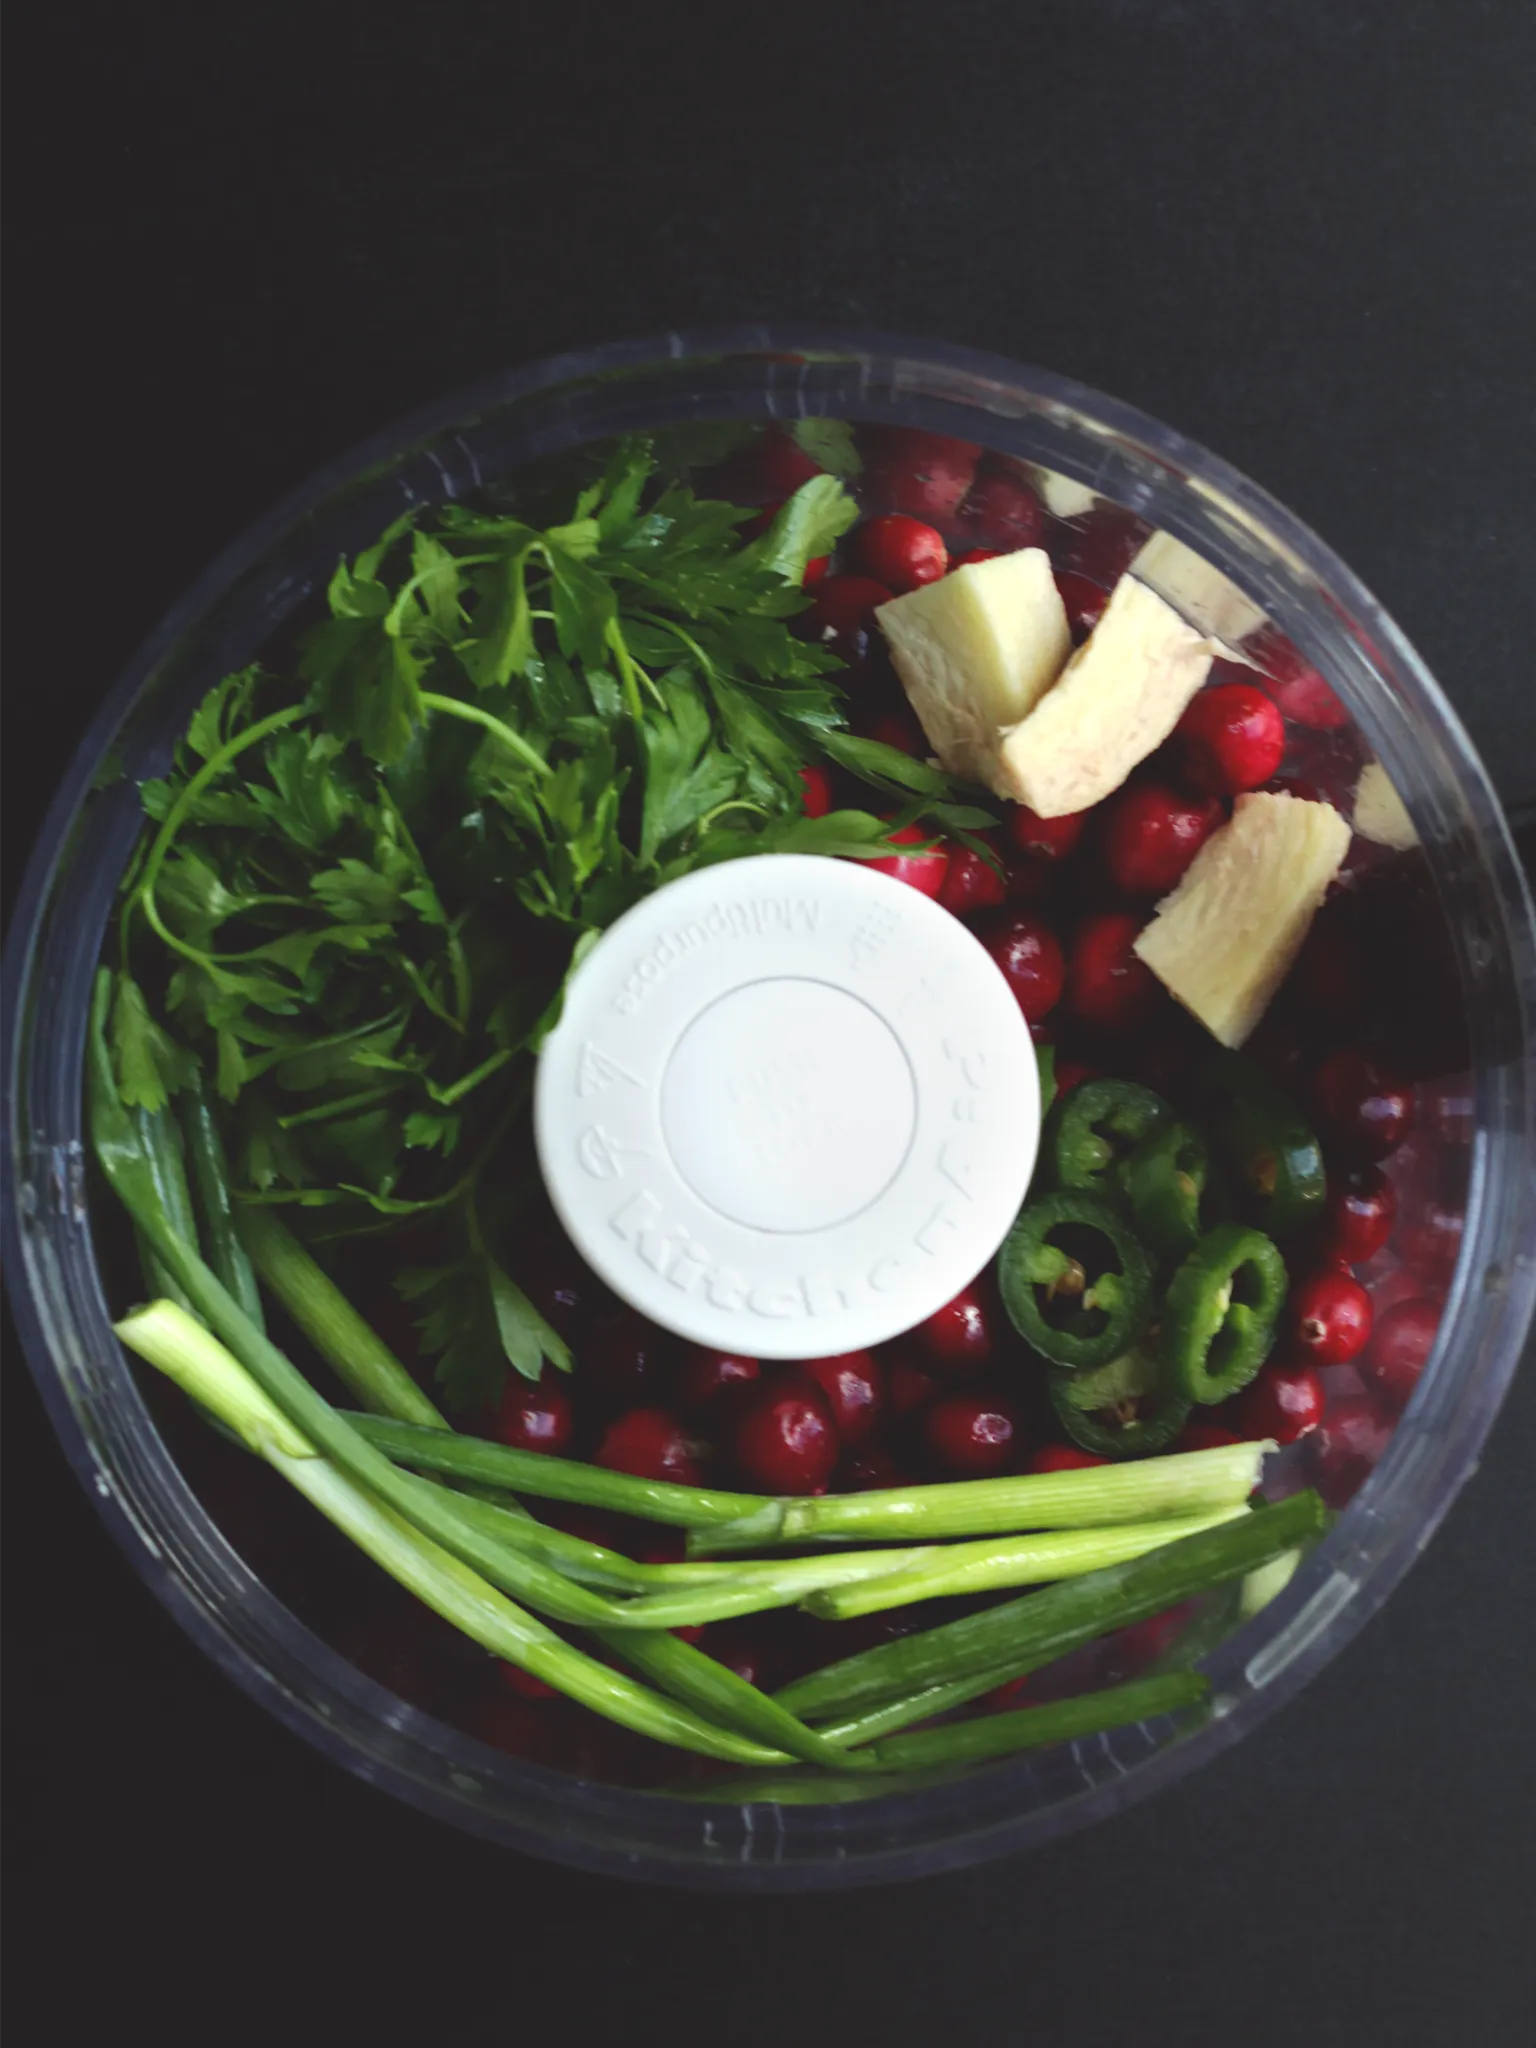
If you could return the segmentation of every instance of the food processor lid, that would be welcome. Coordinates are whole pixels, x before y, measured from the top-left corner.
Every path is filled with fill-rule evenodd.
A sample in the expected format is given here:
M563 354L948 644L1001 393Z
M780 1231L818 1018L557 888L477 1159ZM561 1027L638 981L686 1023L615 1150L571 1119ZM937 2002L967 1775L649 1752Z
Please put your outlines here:
M773 854L700 869L660 889L614 923L577 968L539 1062L533 1111L540 1167L557 1214L582 1256L617 1295L661 1326L707 1347L766 1359L835 1356L890 1339L944 1306L992 1257L1020 1208L1035 1162L1041 1118L1037 1062L1025 1019L998 968L964 924L914 889L855 861Z

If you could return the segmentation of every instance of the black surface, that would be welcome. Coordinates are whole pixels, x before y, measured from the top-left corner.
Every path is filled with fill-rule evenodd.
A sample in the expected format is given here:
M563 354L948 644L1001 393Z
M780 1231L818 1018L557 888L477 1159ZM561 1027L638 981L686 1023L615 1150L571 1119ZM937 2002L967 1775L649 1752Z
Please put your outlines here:
M188 578L278 491L393 414L502 363L624 332L782 313L931 333L1043 362L1136 402L1222 451L1310 519L1372 584L1442 677L1511 804L1536 806L1531 390L1536 323L1532 12L1507 0L1327 6L1280 0L739 10L611 9L563 7L37 8L11 30L11 483L6 843L11 873L86 709ZM133 2013L166 2044L250 2036L265 2019L306 2043L332 2012L354 2040L645 2037L667 2025L730 2041L1034 2043L1522 2043L1530 2037L1533 1742L1530 1595L1536 1384L1528 1372L1447 1526L1383 1616L1276 1724L1172 1794L1050 1852L936 1882L828 1901L750 1903L643 1892L500 1856L392 1807L279 1731L199 1660L112 1551L55 1450L17 1356L7 1358L10 1987L21 2040L75 2040Z

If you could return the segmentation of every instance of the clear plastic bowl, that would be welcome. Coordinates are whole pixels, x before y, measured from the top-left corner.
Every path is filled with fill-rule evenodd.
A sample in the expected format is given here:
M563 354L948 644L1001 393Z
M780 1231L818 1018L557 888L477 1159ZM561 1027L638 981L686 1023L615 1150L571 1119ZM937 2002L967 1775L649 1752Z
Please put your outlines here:
M514 371L431 408L324 470L226 552L174 609L109 695L56 796L21 892L5 964L5 1255L16 1318L47 1408L76 1472L137 1571L194 1640L251 1695L336 1761L424 1810L506 1845L573 1864L670 1884L776 1891L861 1885L959 1867L1082 1828L1193 1768L1250 1730L1342 1648L1409 1567L1469 1474L1517 1362L1536 1294L1531 1021L1536 983L1531 904L1487 778L1445 698L1391 621L1343 565L1281 506L1206 452L1128 408L1049 374L956 348L834 332L749 328L628 342ZM245 663L325 582L338 556L366 544L406 506L464 495L539 458L617 433L692 419L791 419L805 414L904 424L988 444L1086 483L1192 546L1240 585L1333 683L1409 806L1440 898L1464 998L1471 1070L1463 1243L1435 1354L1371 1477L1283 1593L1205 1658L1216 1711L1193 1733L1165 1724L1127 1729L909 1792L843 1803L670 1797L582 1781L508 1758L403 1702L345 1661L272 1595L225 1539L173 1461L111 1331L86 1208L80 1076L88 990L118 877L141 822L134 782L162 772L191 705L222 674Z

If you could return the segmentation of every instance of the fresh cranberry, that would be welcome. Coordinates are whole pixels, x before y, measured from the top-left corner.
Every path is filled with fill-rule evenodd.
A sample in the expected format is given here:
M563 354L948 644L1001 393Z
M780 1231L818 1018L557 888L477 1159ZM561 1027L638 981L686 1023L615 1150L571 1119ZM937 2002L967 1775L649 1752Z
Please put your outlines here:
M1033 1453L1025 1466L1026 1473L1043 1475L1102 1466L1110 1462L1105 1458L1068 1444L1047 1444Z
M1007 901L1014 903L1037 904L1051 893L1059 872L1053 861L1036 856L1009 851L1004 857Z
M1330 1176L1319 1247L1325 1256L1341 1259L1349 1265L1365 1264L1383 1249L1390 1236L1398 1204L1394 1187L1378 1167L1368 1166Z
M1336 1020L1353 1016L1363 1008L1366 990L1366 976L1358 943L1336 922L1319 920L1313 924L1289 977L1288 990L1302 1014L1308 1018Z
M798 1369L817 1384L828 1402L838 1434L845 1445L862 1445L877 1427L883 1415L886 1397L885 1376L882 1365L866 1350L806 1361Z
M918 718L904 698L895 701L885 700L857 707L852 721L855 732L861 737L876 741L915 758L925 758L931 750Z
M1073 938L1067 970L1069 1001L1074 1014L1085 1023L1108 1031L1131 1031L1144 1024L1157 1005L1162 990L1154 975L1133 951L1133 943L1142 928L1143 920L1131 913L1103 912L1082 919Z
M1353 1496L1380 1458L1390 1440L1391 1424L1368 1396L1348 1396L1332 1405L1319 1429L1312 1436L1314 1468L1319 1489L1329 1507L1340 1508Z
M744 1617L708 1625L703 1632L700 1647L710 1656L750 1684L769 1690L784 1682L789 1672L784 1641L775 1639L775 1632L765 1624L769 1617Z
M593 1460L597 1465L645 1479L697 1486L702 1477L692 1445L678 1419L662 1409L635 1408L618 1417L604 1433Z
M1331 688L1292 644L1270 631L1254 640L1251 651L1270 682L1270 692L1280 712L1294 724L1322 731L1337 731L1348 723L1349 713Z
M688 1349L681 1357L672 1381L673 1394L679 1406L688 1412L703 1413L738 1397L742 1389L757 1382L761 1374L761 1364L754 1359L696 1346Z
M1131 1677L1170 1650L1179 1639L1192 1613L1192 1603L1186 1601L1114 1632L1107 1640L1110 1647L1109 1662L1102 1676L1118 1681Z
M867 867L916 889L920 894L936 899L942 891L948 864L948 852L941 843L919 853L888 856L868 861ZM898 845L921 845L933 836L915 823L891 834L892 843Z
M1369 1294L1352 1275L1337 1268L1320 1268L1302 1277L1292 1288L1286 1305L1290 1331L1300 1357L1322 1367L1346 1363L1360 1351L1371 1331L1372 1307Z
M1264 1017L1243 1047L1246 1056L1288 1090L1297 1079L1304 1059L1304 1049L1298 1034L1272 1009Z
M891 600L893 593L888 587L863 576L827 575L817 586L812 604L796 623L800 633L828 647L850 665L860 664L868 653L876 609Z
M1393 1407L1403 1408L1411 1397L1435 1343L1442 1315L1442 1305L1422 1296L1397 1302L1377 1319L1369 1345L1358 1361L1358 1371Z
M651 1525L635 1523L631 1518L592 1508L580 1503L556 1501L540 1503L539 1518L567 1534L607 1549L624 1550L635 1540L636 1530L646 1530Z
M891 1415L899 1421L924 1408L938 1391L938 1381L903 1352L897 1352L889 1361L887 1370L888 1402Z
M996 459L984 457L976 479L961 508L959 519L964 530L986 542L999 542L1010 552L1042 543L1047 518L1038 496L1021 475Z
M557 1697L557 1689L549 1685L530 1672L510 1663L498 1661L496 1668L497 1679L506 1691L517 1697L528 1700L541 1700Z
M1026 913L1016 913L996 923L980 934L983 944L1002 973L1027 1020L1034 1023L1045 1017L1060 999L1065 972L1062 950L1054 933L1042 920Z
M537 1383L531 1383L518 1372L508 1370L496 1415L494 1434L499 1441L516 1449L559 1455L567 1452L574 1434L574 1412L562 1375L546 1365Z
M829 814L833 807L833 797L831 781L827 771L819 766L811 765L800 769L802 788L801 808L804 815L812 819L818 819Z
M1101 844L1105 868L1116 887L1131 897L1158 897L1171 891L1224 815L1217 799L1191 800L1164 782L1147 781L1128 784L1111 802L1104 816Z
M840 1492L858 1492L897 1489L910 1483L909 1477L886 1450L878 1445L867 1445L860 1450L848 1453L841 1461L834 1476L833 1489Z
M1088 577L1072 570L1064 569L1056 571L1055 580L1065 608L1070 629L1075 640L1085 639L1098 624L1109 601L1109 592Z
M1149 536L1150 528L1132 512L1107 500L1100 500L1091 510L1066 528L1059 559L1060 569L1080 574L1108 588L1116 582Z
M1100 1069L1079 1062L1069 1061L1058 1061L1054 1068L1054 1100L1059 1098L1089 1080L1103 1077Z
M942 524L950 520L971 487L980 451L975 445L915 429L895 426L870 428L865 435L867 452L862 484L869 503Z
M922 1348L925 1358L935 1370L947 1375L977 1370L992 1360L996 1346L996 1312L978 1283L964 1289L918 1326L912 1334Z
M977 565L981 563L999 558L1005 551L1000 549L977 547L965 551L952 558L950 565L952 569Z
M969 847L957 842L950 848L946 874L937 899L944 907L959 916L999 906L1006 900L1007 884L1004 875Z
M1323 1383L1310 1364L1269 1364L1240 1395L1234 1405L1234 1415L1242 1437L1250 1441L1271 1438L1283 1446L1318 1428L1324 1409Z
M948 554L943 538L936 529L908 515L897 513L871 519L857 531L852 549L859 569L894 593L905 593L941 579L948 569Z
M1006 1398L970 1389L943 1395L924 1411L921 1424L924 1443L939 1469L959 1477L986 1477L1002 1472L1018 1452L1021 1425L1014 1404Z
M1289 794L1302 800L1316 802L1325 800L1321 789L1316 783L1296 775L1275 776L1265 787L1269 794Z
M748 454L748 470L754 485L753 495L759 494L781 502L791 496L805 483L822 473L820 465L800 447L791 434L777 427L771 427L757 440Z
M664 1333L636 1312L625 1310L596 1328L581 1353L580 1376L612 1403L637 1404L660 1386L668 1341Z
M764 1383L742 1406L731 1437L735 1461L745 1483L770 1494L812 1494L824 1488L837 1463L840 1446L830 1406L818 1385L803 1377L790 1377Z
M549 1765L554 1765L557 1736L549 1718L531 1698L513 1696L509 1688L501 1688L475 1704L469 1732L486 1745L506 1754Z
M638 1526L644 1532L631 1548L636 1562L649 1565L681 1563L686 1558L686 1532L680 1528L642 1523Z
M1313 1073L1310 1091L1312 1105L1323 1127L1322 1134L1352 1156L1366 1160L1378 1160L1390 1154L1406 1135L1413 1121L1413 1099L1407 1085L1383 1069L1370 1055L1356 1049L1342 1048L1326 1056Z
M1217 1423L1196 1418L1189 1421L1168 1446L1170 1453L1182 1453L1229 1447L1242 1443L1245 1437ZM1262 1431L1254 1434L1263 1435L1270 1432Z
M1255 684L1234 681L1220 683L1201 692L1190 702L1174 730L1172 745L1182 778L1193 789L1207 797L1256 790L1276 773L1285 750L1284 720L1273 702Z
M819 588L829 575L832 564L831 554L808 559L801 578L802 588L809 591Z
M1058 862L1070 856L1081 838L1087 822L1087 813L1070 813L1051 818L1043 818L1027 805L1017 804L1009 811L1007 821L1008 831L1015 847L1024 855L1046 862Z
M1023 1704L1030 1684L1030 1674L1026 1673L1004 1682L990 1691L980 1696L976 1704L979 1710L990 1712L1008 1711Z
M1442 1290L1449 1285L1459 1256L1466 1218L1460 1209L1431 1194L1404 1222L1398 1232L1396 1249L1405 1266L1411 1270L1422 1287Z

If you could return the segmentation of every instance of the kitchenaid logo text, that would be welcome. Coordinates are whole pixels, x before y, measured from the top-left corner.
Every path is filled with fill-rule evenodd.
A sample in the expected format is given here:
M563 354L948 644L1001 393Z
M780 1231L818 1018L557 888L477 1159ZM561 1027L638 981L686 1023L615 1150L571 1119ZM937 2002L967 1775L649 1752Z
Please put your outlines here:
M625 1018L636 1014L649 992L677 960L705 945L718 941L817 931L821 906L813 900L789 898L763 898L713 905L703 915L662 934L644 954L635 960L612 1005Z

